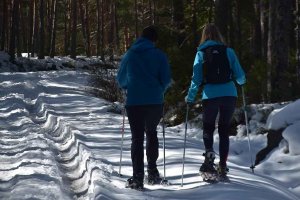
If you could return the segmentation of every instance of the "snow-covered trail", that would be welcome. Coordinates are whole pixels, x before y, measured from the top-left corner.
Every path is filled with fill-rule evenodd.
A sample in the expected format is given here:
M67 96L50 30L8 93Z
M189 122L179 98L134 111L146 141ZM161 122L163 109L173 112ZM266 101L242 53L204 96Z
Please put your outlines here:
M299 199L292 193L278 182L268 177L264 177L253 174L246 168L230 162L230 183L221 183L210 185L203 183L197 173L202 160L203 144L194 138L187 138L186 161L185 165L184 186L181 188L181 179L183 144L183 130L178 132L173 129L166 129L166 158L167 178L172 185L166 187L160 186L146 186L147 190L143 193L124 188L125 181L131 174L130 147L130 130L126 119L122 166L122 177L118 176L120 154L122 115L107 112L111 105L103 100L90 96L85 90L88 74L76 72L60 72L10 73L0 73L1 84L0 89L0 199L6 200L11 199L60 199L64 200L71 199L210 199L218 200L223 199L243 199L247 200L270 199L274 200L291 199ZM162 144L160 144L159 171L163 172ZM162 138L161 129L158 137Z

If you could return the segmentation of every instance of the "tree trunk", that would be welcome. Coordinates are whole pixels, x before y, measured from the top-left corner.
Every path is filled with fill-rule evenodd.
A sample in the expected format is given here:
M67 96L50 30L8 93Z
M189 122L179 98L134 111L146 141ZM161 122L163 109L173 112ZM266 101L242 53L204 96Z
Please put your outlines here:
M234 12L230 15L230 44L235 50L239 56L240 57L242 57L242 53L245 51L242 51L242 43L243 45L242 36L242 31L241 14L241 3L239 0L235 0L233 1L232 2L232 7L234 8Z
M34 23L33 29L33 33L31 41L31 55L33 58L35 51L36 53L36 47L38 43L38 39L37 41L38 35L39 20L38 9L38 0L34 0L34 11L33 18L34 20L33 25Z
M296 73L297 84L299 85L300 83L300 19L299 0L296 0L296 11L295 15L296 13L295 19L296 17L296 61L297 59Z
M229 14L230 7L229 6L231 2L231 0L215 0L215 23L216 25L219 29L221 33L225 40L226 41L228 41L229 38L227 37L229 36L228 32Z
M51 24L52 26L51 30L51 34L50 51L50 56L52 59L55 55L55 47L56 35L57 19L57 0L53 0L52 5L52 20Z
M260 0L255 0L254 3L253 7L254 13L253 28L252 27L253 31L252 48L252 54L254 57L259 59L262 58L262 54L261 50L262 43L261 38L262 38L260 20L260 12L261 14L260 7Z
M289 96L288 83L286 76L289 63L289 33L291 29L291 24L292 18L291 14L292 0L287 0L283 1L279 0L270 1L269 29L268 52L268 62L269 66L268 75L268 96L270 101L279 100L283 101Z
M46 0L45 7L46 15L45 19L46 21L45 25L46 24L45 41L45 51L48 56L50 54L51 42L51 34L53 26L53 13L54 7L53 9L54 3L53 5L53 0Z
M130 44L129 39L129 28L127 24L126 23L124 30L124 51L127 51L129 47L129 42Z
M40 0L40 5L39 14L40 18L39 29L39 44L38 59L44 59L45 57L44 53L45 41L45 29L44 31L45 27L44 14L45 9L44 0Z
M237 11L236 18L236 35L237 39L236 39L237 44L243 44L242 43L242 34L241 29L242 31L241 14L241 2L238 0L236 0L237 4L237 9L236 13ZM242 46L240 45L237 47L237 51L240 56L242 56Z
M153 9L152 4L152 0L149 0L148 3L149 7L148 5L149 9L149 13L150 17L149 16L150 20L150 23L153 24L153 19L154 21L153 14Z
M115 47L116 49L115 50L118 55L119 53L120 47L120 43L119 28L118 10L118 5L117 0L115 0L115 6L114 10L115 9L114 13L115 25L115 43L116 47Z
M13 61L15 60L15 56L16 40L16 29L17 31L16 23L18 19L18 14L19 0L12 0L11 9L12 7L11 19L10 36L10 41L9 50L10 60Z
M152 25L156 24L156 11L155 0L149 0L149 6L150 14L150 18L151 24L154 24Z
M184 13L184 5L183 0L173 0L172 7L173 5L173 19L172 19L174 26L176 30L177 38L177 42L178 46L182 46L183 43L185 39L186 33L185 35L185 30Z
M139 10L139 13L141 17L141 23L142 27L144 27L146 23L145 24L146 18L145 14L146 16L146 11L145 7L144 0L143 0L140 2L141 6L140 4L141 9L137 9Z
M29 7L29 18L28 16L29 24L28 22L29 28L29 34L27 40L28 50L27 48L28 56L29 57L31 56L32 48L32 39L34 27L34 0L32 0L31 2L30 0Z
M84 42L86 54L87 57L90 57L90 40L89 23L89 17L88 13L89 13L88 7L88 3L87 1L83 1L86 2L83 4L82 0L79 1L80 7L79 5L81 18L82 24L82 30Z
M137 0L133 1L135 2L135 38L137 38L139 34L138 31L138 11Z
M192 12L192 26L193 38L194 48L196 48L197 47L199 42L199 38L197 32L198 25L197 22L197 9L196 11L197 5L197 1L195 0L191 0Z
M72 0L64 0L65 9L66 11L64 17L64 53L65 55L69 55L70 51L69 49L70 47L70 41L71 19L71 10L70 5L71 5L70 1Z
M7 36L6 33L8 29L8 25L7 27L8 21L7 22L8 17L8 13L7 12L8 8L7 4L7 0L3 0L3 8L2 13L3 11L2 15L3 13L2 23L1 38L1 42L0 49L1 51L5 50L5 41L7 40Z
M101 20L101 60L104 61L105 61L104 50L104 26L105 28L104 21L104 0L102 0L101 3L101 17L102 15Z
M277 0L272 0L274 1L270 1L269 6L269 23L268 30L269 28L268 35L268 45L267 60L268 64L267 75L267 98L269 102L271 102L272 90L272 78L273 74L272 73L274 67L276 67L272 65L275 64L275 46L274 41L275 43L276 25L276 6Z
M268 2L267 4L265 0L260 0L260 13L261 37L262 44L261 47L261 51L263 60L267 60L268 42L268 23L269 25L268 18Z
M90 34L90 28L89 23L90 25L89 12L89 6L88 6L89 4L88 3L90 2L86 1L85 4L85 13L86 11L85 15L86 31L86 56L89 57L91 56L91 49Z
M111 62L114 58L114 54L116 45L116 18L115 20L116 14L115 16L116 9L115 4L115 0L112 0L110 4L110 20L111 18L110 24L110 28L109 41L110 57Z
M20 6L21 2L19 0L17 7L17 13L18 13L16 17L15 25L16 29L16 45L17 53L17 57L22 57L21 52L21 45L22 47L20 34L21 30L21 26L23 25L20 25L21 13Z
M86 30L85 15L85 8L83 4L83 0L79 0L79 11L81 22L82 33L84 45L85 47L85 52L87 49L87 41Z
M100 52L101 38L101 25L100 27L101 19L101 7L100 2L101 4L100 0L96 0L97 8L97 28L96 43L96 56L98 57L100 56Z
M29 56L29 52L28 49L29 27L29 18L30 2L23 1L20 6L21 19L21 28L22 30L20 31L22 38L22 44L21 51L26 52L27 52ZM23 9L26 8L26 12L23 12Z
M237 34L238 32L234 30L238 29L240 28L237 28L239 22L240 16L240 7L239 9L240 4L238 0L234 0L230 2L232 4L229 7L230 11L228 15L228 45L234 48L237 41ZM233 12L233 7L236 7L236 13ZM236 23L235 25L234 16L235 18L234 14L236 15Z
M72 15L71 20L72 18L72 26L71 43L71 53L70 57L73 59L76 59L77 53L76 55L77 41L77 0L72 0Z
M154 19L153 24L156 25L154 24L159 24L159 18L157 12L158 14L157 9L157 0L153 0L153 21Z
M214 6L214 1L210 1L210 6L208 16L208 23L212 23L212 19Z

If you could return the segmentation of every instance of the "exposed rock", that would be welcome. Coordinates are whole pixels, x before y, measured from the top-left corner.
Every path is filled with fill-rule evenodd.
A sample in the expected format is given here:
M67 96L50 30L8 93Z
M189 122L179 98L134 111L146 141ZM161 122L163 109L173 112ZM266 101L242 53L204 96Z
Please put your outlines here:
M265 159L266 157L273 149L278 147L283 138L282 135L283 129L279 129L281 130L269 130L267 136L267 147L266 147L257 153L255 163L255 165L258 165L261 161Z

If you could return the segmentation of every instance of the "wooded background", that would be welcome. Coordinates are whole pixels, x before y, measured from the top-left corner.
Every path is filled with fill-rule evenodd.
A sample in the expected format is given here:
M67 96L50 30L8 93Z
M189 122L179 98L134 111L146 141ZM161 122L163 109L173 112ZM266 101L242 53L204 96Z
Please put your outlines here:
M39 59L43 59L47 56L69 56L75 60L77 55L97 56L104 61L111 60L123 54L138 36L143 27L153 24L159 27L159 37L158 47L164 50L169 58L175 83L168 93L167 102L172 105L183 100L190 82L194 58L201 34L202 29L205 24L211 22L218 26L226 41L228 46L234 48L247 75L247 83L246 88L249 103L255 103L293 100L300 98L299 61L300 36L299 23L299 5L298 0L0 0L0 36L1 40L0 51L9 52L12 61L26 52L29 57L37 55Z

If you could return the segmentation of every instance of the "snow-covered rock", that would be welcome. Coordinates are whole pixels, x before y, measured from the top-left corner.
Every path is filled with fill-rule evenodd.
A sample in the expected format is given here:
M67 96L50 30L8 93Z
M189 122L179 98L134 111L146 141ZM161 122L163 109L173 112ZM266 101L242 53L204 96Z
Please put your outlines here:
M269 116L267 121L266 126L268 130L283 130L282 135L288 143L290 153L296 155L300 155L299 142L300 144L300 133L299 135L300 127L300 99L297 100L279 109L274 110Z
M298 100L287 105L286 106L279 109L274 110L269 116L267 120L267 124L266 125L267 129L277 130L280 129L285 128L297 122L298 121L300 121L300 99L298 99Z

